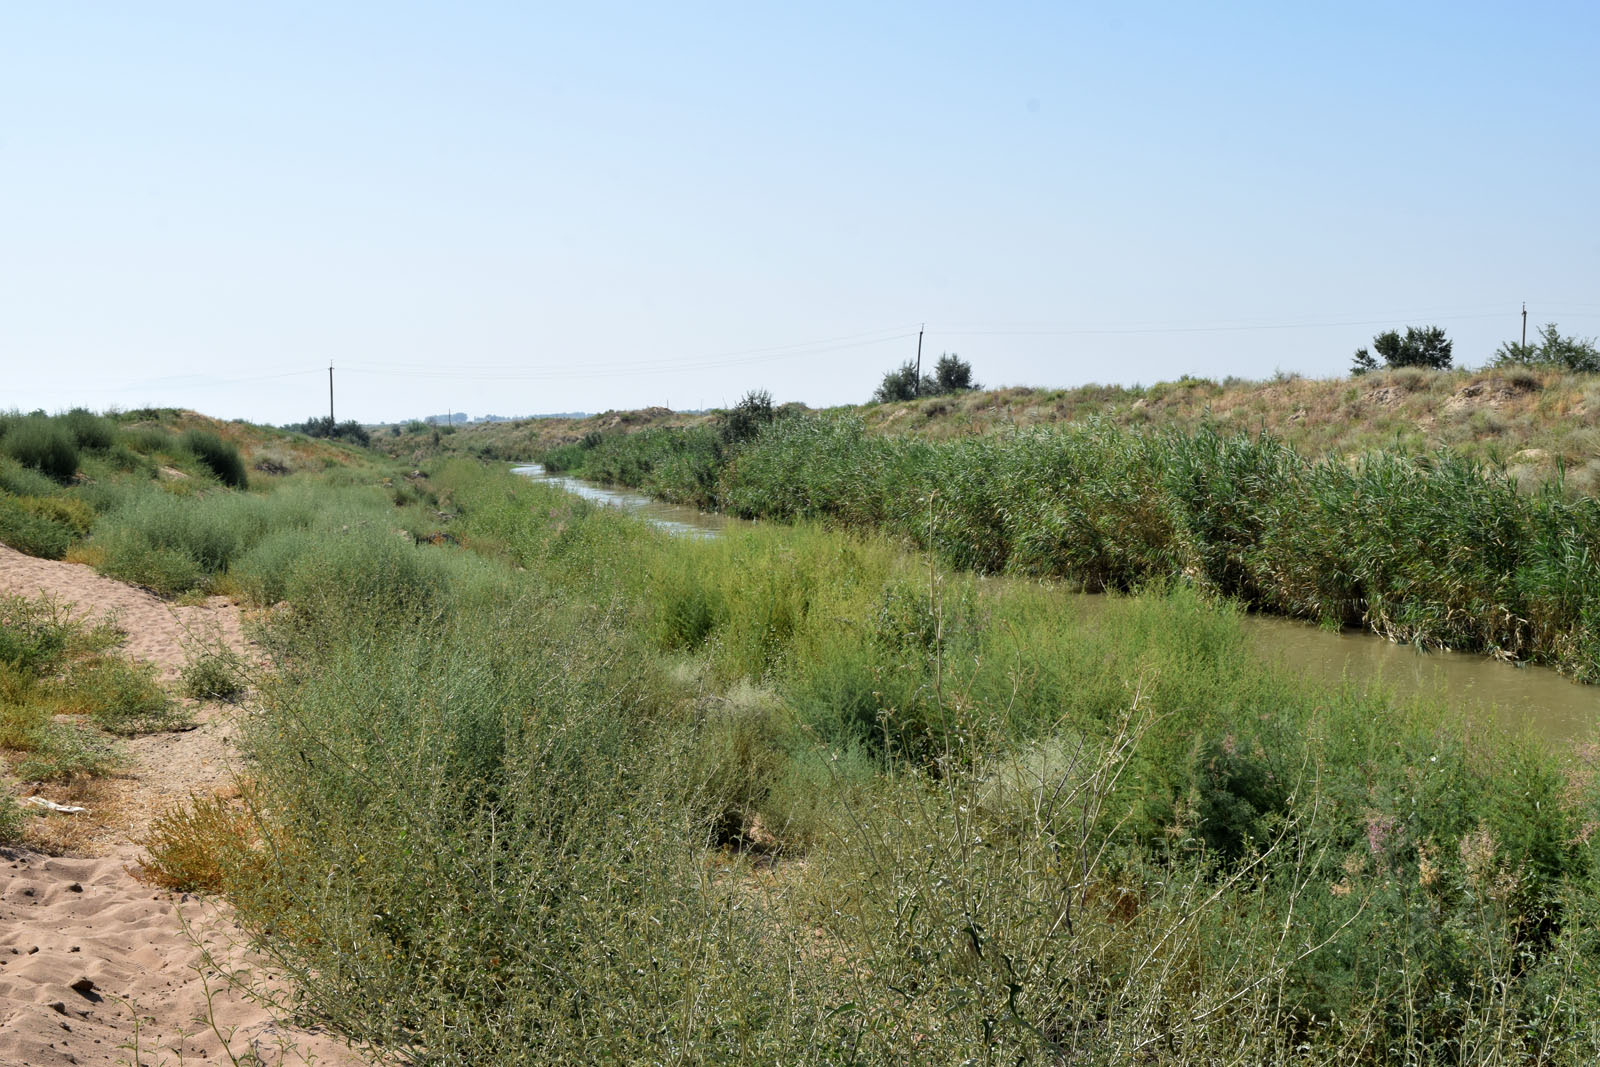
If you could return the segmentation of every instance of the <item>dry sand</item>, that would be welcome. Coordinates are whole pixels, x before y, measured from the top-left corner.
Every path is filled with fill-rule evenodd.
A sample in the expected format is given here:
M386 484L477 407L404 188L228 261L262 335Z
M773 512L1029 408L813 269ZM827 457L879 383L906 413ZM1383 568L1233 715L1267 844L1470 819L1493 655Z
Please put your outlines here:
M333 1035L292 1027L274 1010L233 990L221 971L248 974L264 989L277 989L264 962L243 948L244 934L230 921L225 904L161 890L136 876L143 850L138 845L155 816L183 798L227 788L238 765L231 708L201 704L196 730L152 735L124 743L126 759L119 775L89 785L44 793L51 799L88 807L84 815L48 815L45 835L70 855L0 850L0 1067L119 1064L140 1065L246 1062L341 1065L365 1061ZM97 575L87 566L35 559L0 544L0 592L53 596L78 614L98 619L111 612L128 635L124 652L157 665L165 682L173 682L195 644L221 644L250 657L237 608L221 597L193 607L176 607L144 591Z

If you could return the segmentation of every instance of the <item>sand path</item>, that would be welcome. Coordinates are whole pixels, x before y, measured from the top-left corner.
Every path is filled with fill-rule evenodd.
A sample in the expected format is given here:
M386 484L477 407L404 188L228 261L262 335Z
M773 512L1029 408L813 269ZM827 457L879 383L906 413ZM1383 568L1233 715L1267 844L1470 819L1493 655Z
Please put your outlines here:
M229 919L226 904L163 891L137 878L141 840L155 817L176 801L228 787L238 763L232 708L201 704L196 730L139 737L123 744L126 759L119 774L92 784L45 794L89 808L85 815L49 815L46 837L64 847L68 857L0 849L0 1067L122 1064L140 1067L179 1063L356 1064L365 1061L334 1036L290 1027L275 1012L232 990L207 955L207 949L230 971L268 977L271 970L241 947L245 936ZM224 645L251 658L237 608L221 597L193 607L176 607L140 589L98 576L87 566L35 559L0 544L0 592L52 596L78 614L98 618L112 612L128 636L124 652L157 665L165 682L173 681L196 643Z

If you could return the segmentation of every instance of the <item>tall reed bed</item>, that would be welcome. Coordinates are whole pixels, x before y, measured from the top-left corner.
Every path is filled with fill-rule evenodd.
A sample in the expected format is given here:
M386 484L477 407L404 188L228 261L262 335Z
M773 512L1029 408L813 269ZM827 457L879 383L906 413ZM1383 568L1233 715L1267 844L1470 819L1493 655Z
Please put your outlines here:
M1547 663L1587 682L1600 677L1600 501L1566 497L1556 483L1522 494L1511 479L1449 453L1412 455L1378 452L1345 460L1308 460L1268 434L1225 436L1211 429L1143 433L1097 422L938 442L874 435L853 419L794 417L779 420L721 465L710 502L736 515L785 520L813 519L852 529L884 528L974 570L1071 579L1090 589L1130 590L1150 581L1178 580L1257 609L1339 625L1364 626L1398 641ZM598 443L589 454L614 456L663 445L618 438ZM655 488L648 469L611 462L607 470L636 473L639 486Z

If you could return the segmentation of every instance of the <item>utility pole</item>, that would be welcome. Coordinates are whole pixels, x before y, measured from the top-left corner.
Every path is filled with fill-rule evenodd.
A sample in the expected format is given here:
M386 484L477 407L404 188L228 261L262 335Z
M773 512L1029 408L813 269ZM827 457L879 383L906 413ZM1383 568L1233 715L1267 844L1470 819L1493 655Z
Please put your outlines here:
M1527 314L1526 303L1523 301L1522 310L1522 347L1526 348L1526 336Z
M330 434L335 423L334 420L334 384L333 380L334 370L334 365L332 360L330 360L329 373L329 406Z
M913 383L913 390L914 396L920 396L921 372L921 362L923 335L925 328L925 324L922 324L919 328L916 362L916 376Z

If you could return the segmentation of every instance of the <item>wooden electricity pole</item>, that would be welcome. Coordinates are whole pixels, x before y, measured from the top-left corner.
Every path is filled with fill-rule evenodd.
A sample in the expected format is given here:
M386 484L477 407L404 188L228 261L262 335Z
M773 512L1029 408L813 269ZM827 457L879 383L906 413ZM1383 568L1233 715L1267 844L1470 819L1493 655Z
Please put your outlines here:
M1522 347L1526 348L1526 336L1527 314L1526 303L1523 301L1522 310Z
M329 403L330 435L334 424L334 381L333 383L334 365L330 359L329 376Z
M924 323L919 329L916 362L916 376L913 383L913 390L914 396L920 396L921 372L921 360L923 336L925 325Z

